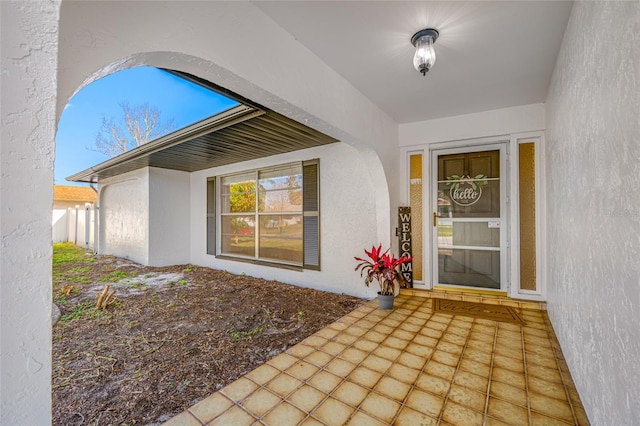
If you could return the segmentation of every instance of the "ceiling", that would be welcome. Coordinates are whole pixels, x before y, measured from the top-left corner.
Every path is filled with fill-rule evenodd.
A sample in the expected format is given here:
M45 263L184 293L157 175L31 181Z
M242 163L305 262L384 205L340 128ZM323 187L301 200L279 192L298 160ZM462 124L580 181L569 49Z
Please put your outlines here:
M546 94L572 5L570 1L419 1L406 2L386 1L257 1L255 5L399 123L412 122L521 105L544 102ZM423 28L437 28L441 34L435 45L437 60L435 66L424 77L412 67L413 47L409 40L414 33Z

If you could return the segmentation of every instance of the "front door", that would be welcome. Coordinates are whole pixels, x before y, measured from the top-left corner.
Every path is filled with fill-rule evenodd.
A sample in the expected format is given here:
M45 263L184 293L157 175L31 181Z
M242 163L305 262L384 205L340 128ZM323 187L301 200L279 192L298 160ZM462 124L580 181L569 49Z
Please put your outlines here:
M432 157L434 177L432 181L434 198L432 202L433 210L433 281L435 285L488 289L506 291L505 267L506 251L505 201L506 187L503 177L505 148L504 144L481 147L477 152L467 149L453 149L433 151Z

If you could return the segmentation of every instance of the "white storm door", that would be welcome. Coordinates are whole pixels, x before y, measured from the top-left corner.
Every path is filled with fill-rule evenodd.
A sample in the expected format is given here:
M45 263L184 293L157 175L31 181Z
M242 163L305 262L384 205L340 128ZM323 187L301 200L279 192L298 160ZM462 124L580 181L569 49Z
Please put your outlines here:
M433 244L432 267L434 285L502 291L507 291L507 280L506 199L507 193L505 168L506 144L495 144L474 148L462 148L432 151L432 183Z

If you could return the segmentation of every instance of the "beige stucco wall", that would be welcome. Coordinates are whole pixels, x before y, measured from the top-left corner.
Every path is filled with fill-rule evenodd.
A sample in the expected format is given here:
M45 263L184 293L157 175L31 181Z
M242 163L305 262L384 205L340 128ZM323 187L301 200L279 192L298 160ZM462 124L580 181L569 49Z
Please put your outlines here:
M636 425L640 418L640 293L640 194L637 190L640 186L640 2L577 2L574 6L547 98L547 170L549 314L590 420L593 425Z

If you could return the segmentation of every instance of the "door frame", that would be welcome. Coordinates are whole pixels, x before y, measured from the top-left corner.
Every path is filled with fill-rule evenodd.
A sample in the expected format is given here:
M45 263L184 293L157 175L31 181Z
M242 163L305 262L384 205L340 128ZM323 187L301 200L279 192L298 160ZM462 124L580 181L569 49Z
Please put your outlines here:
M430 229L429 247L430 287L438 286L465 291L485 291L493 293L508 294L510 290L511 267L510 262L510 211L509 180L511 174L509 168L509 140L501 141L496 140L478 144L450 147L433 146L429 148L430 180L428 191L429 195L429 213L425 217ZM489 289L467 286L438 284L438 262L437 233L430 219L437 210L437 198L438 192L437 188L438 174L438 156L443 155L499 150L500 190L500 289Z

